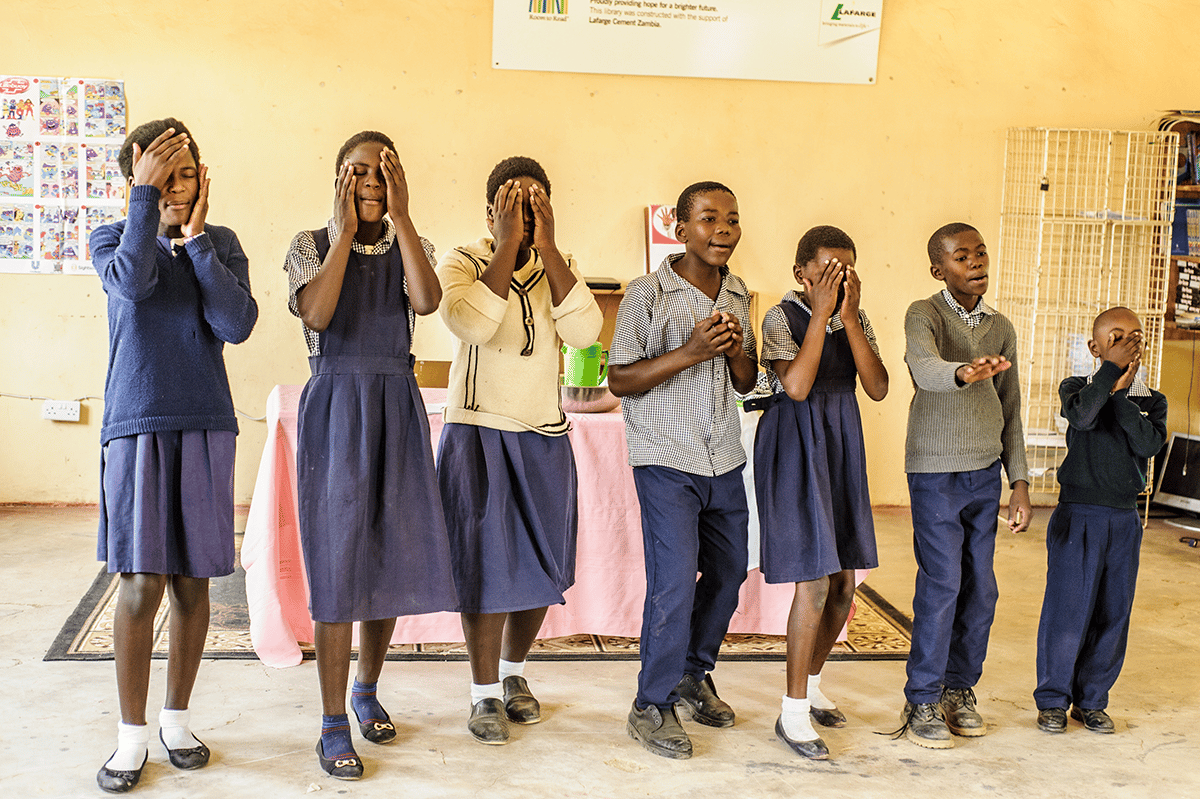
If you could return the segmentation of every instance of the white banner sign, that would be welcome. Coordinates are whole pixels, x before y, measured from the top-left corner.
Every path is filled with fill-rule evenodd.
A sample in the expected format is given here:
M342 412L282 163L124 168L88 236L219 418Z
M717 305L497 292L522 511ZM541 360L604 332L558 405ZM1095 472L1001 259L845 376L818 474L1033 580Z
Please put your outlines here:
M813 82L872 84L875 80L883 0L705 0L696 3L673 0L493 0L493 66L500 69Z

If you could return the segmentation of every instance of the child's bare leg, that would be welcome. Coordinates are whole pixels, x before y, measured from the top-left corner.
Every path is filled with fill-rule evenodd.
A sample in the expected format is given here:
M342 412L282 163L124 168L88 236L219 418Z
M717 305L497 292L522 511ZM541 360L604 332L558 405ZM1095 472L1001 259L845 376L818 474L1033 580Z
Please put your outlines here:
M395 739L395 728L377 696L377 683L383 667L396 622L395 617L360 622L360 641L356 679L352 687L351 702L361 732L368 741L379 744L386 744Z
M352 622L331 623L327 622L314 622L314 641L324 716L346 715L346 702L345 697L348 677L352 636Z
M461 620L469 656L473 682L477 685L490 685L499 682L498 669L507 613L461 613Z
M461 618L471 666L472 676L471 696L472 712L468 722L468 729L475 738L482 743L495 745L507 743L508 735L503 704L503 693L499 675L499 663L504 636L506 613L462 613Z
M807 681L817 642L829 588L829 578L821 578L816 580L796 583L793 601L789 615L787 634L787 695L792 698L801 699L807 698Z
M169 654L167 674L166 708L177 710L187 710L202 656L210 617L209 582L207 578L193 578L175 575L166 582L170 601L169 636Z
M539 633L548 609L544 607L508 613L503 636L501 657L505 660L516 663L524 661Z
M396 618L388 618L360 622L360 643L356 679L361 683L376 683L380 676L396 623Z
M122 574L120 578L120 590L114 621L114 646L119 703L123 723L131 725L145 725L150 663L153 641L153 624L167 580L166 575L144 574Z
M821 671L841 631L846 623L853 600L855 589L855 570L844 570L828 576L828 593L816 638L808 673L817 676Z

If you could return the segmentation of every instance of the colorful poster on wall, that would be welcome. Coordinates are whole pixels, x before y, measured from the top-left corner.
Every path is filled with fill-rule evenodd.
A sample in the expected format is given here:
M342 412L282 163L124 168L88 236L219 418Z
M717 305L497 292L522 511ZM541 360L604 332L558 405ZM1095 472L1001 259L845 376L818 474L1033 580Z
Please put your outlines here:
M675 237L676 217L676 208L674 204L653 204L646 207L646 228L647 238L645 270L647 274L657 269L668 255L684 252L685 246Z
M873 84L875 79L884 0L704 0L695 3L674 0L493 0L493 66L498 69L834 83Z
M122 81L94 79L0 76L0 272L18 273L94 275L86 240L93 229L123 216L125 185L116 160L126 132L126 108Z

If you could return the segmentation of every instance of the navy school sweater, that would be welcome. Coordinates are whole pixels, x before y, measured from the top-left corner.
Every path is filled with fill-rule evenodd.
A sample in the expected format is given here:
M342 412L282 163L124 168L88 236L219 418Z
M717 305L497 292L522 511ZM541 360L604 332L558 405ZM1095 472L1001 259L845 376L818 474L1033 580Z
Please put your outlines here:
M1068 453L1057 475L1060 486L1059 501L1128 509L1136 508L1137 497L1146 484L1147 459L1159 452L1166 440L1167 401L1163 393L1150 389L1150 396L1130 396L1127 389L1110 393L1124 370L1111 362L1105 360L1089 382L1086 377L1073 376L1063 380L1059 389L1063 415L1069 423L1067 434Z
M223 355L223 344L244 342L257 320L258 309L250 290L247 259L232 229L206 224L204 233L186 244L181 254L172 257L170 241L158 237L160 191L153 186L139 185L131 189L127 219L96 229L89 238L93 262L108 298L109 352L101 441L148 432L204 429L238 431Z

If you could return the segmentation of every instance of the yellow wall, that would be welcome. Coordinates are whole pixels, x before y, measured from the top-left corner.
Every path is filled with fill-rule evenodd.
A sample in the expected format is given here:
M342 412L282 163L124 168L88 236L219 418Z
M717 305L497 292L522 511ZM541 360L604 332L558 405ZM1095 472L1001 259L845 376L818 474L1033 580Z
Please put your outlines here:
M721 179L739 195L744 233L734 264L750 285L771 301L791 286L790 261L798 235L814 223L842 225L858 242L865 301L893 379L887 400L864 407L873 500L879 503L907 503L902 463L905 416L911 390L903 363L902 320L907 303L935 291L923 254L928 233L948 220L970 220L993 242L997 237L1005 129L1013 125L1145 129L1162 109L1196 104L1200 77L1181 57L1196 34L1194 4L1185 0L1131 3L1009 1L886 2L877 86L854 86L496 71L490 67L492 4L481 0L391 3L335 0L83 3L46 0L9 9L2 70L12 74L124 79L131 124L172 114L188 122L212 171L212 222L235 228L248 254L261 319L249 342L226 350L236 406L257 417L273 384L303 382L308 372L298 323L287 312L282 257L294 232L322 224L331 209L332 159L344 138L362 128L379 128L396 138L409 177L417 226L442 251L483 233L484 178L497 159L520 152L540 159L552 178L559 245L574 252L588 274L630 278L640 273L643 259L642 206L673 199L684 185L697 179ZM102 394L107 338L104 294L94 278L0 275L0 391L65 398ZM100 401L86 402L86 423L71 425L39 420L40 403L0 398L0 501L90 502L96 499ZM242 421L236 498L248 502L265 434L262 422ZM420 324L416 349L418 357L448 358L447 334L436 319ZM1186 381L1190 350L1170 348L1163 380Z

